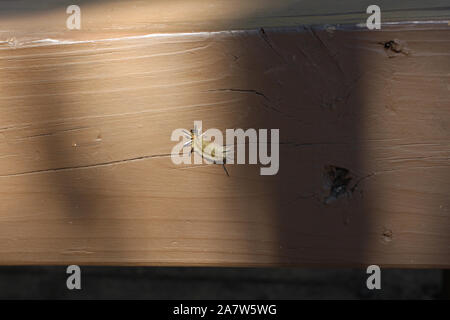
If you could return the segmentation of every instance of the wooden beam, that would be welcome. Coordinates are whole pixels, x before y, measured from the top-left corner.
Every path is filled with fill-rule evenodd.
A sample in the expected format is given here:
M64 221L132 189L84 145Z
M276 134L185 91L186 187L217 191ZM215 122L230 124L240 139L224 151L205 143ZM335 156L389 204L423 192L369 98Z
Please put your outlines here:
M151 36L127 31L112 40L110 32L62 33L43 38L41 32L17 33L16 41L4 43L0 53L0 264L199 265L378 265L410 267L448 267L450 263L450 176L449 41L450 29L447 24L385 27L379 32L352 29L299 27ZM174 165L169 156L175 143L170 141L172 131L179 128L191 129L195 120L202 120L204 128L280 128L280 171L275 176L260 176L260 165L228 165L229 178L218 165ZM336 181L336 171L345 172L345 182ZM392 39L397 47L384 46ZM39 38L53 41L31 42ZM162 31L177 31L179 26ZM347 192L336 192L338 186Z

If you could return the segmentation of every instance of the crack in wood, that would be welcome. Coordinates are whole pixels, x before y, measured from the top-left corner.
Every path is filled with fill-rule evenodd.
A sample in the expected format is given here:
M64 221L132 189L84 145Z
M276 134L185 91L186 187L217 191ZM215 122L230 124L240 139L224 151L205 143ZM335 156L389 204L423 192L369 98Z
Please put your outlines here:
M171 157L173 154L161 154L157 155L149 155L126 159L116 160L108 162L99 163L95 164L78 166L72 166L55 168L38 170L25 172L15 173L3 175L0 175L0 178L11 177L15 177L29 175L46 173L66 171L95 168L108 166L145 160L150 159L158 158Z

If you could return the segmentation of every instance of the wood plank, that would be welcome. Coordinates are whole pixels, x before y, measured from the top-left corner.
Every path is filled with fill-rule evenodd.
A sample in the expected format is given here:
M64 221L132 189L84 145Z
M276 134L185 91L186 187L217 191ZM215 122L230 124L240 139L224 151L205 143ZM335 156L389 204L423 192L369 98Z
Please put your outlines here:
M365 23L368 16L366 9L374 2L370 0L348 0L344 1L324 0L320 1L312 0L245 0L129 0L125 1L111 0L81 0L76 3L81 9L81 30L67 30L66 23L68 16L65 9L74 3L70 0L14 0L16 1L0 1L0 41L8 41L9 45L20 46L25 42L50 38L63 39L95 39L152 33L223 31L247 29L257 29L261 27L284 27L314 24L318 25L352 23ZM424 20L450 20L450 7L447 0L416 0L402 1L378 0L376 4L381 8L383 23L390 22Z
M444 25L431 25L386 27L380 32L303 27L127 38L128 32L121 34L122 38L102 41L98 37L112 34L93 31L70 37L73 43L41 43L37 46L27 41L41 35L25 32L16 45L4 45L0 52L0 264L225 265L362 265L375 263L386 266L421 267L448 267L450 263L450 136L449 132L450 28ZM177 128L191 129L195 120L202 120L205 128L280 128L280 172L274 176L260 176L258 165L229 165L230 178L226 176L220 166L179 166L172 163L169 156L174 143L170 141L171 132ZM331 202L326 166L347 168L352 179L348 188L359 182L354 192ZM397 53L379 44L395 39L404 43L403 52ZM69 33L61 32L56 39L65 40ZM94 36L98 41L81 41Z

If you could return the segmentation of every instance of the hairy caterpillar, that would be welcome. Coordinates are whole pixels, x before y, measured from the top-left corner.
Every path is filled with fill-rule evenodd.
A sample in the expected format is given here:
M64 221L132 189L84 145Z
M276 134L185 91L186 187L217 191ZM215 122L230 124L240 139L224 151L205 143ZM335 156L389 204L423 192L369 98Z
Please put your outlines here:
M195 152L208 162L216 164L222 164L222 165L227 176L229 176L228 170L226 169L225 165L230 153L230 148L209 140L205 136L206 131L201 134L200 135L196 127L195 127L189 131L183 129L183 132L188 140L183 146L184 147L190 146L191 148L190 153Z

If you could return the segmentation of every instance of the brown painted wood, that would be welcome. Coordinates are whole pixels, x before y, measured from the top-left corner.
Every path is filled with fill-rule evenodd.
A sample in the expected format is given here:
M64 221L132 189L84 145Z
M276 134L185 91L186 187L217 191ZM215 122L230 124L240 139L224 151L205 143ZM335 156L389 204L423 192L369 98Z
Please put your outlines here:
M325 0L276 0L145 0L79 0L75 3L71 0L15 0L13 1L0 1L0 41L8 41L11 46L21 46L24 42L49 38L66 39L93 39L119 37L130 35L158 33L221 31L248 29L257 29L261 27L295 27L299 25L318 25L352 23L365 23L368 16L366 12L368 6L375 4L370 0L347 0L343 1ZM450 10L447 0L413 0L405 1L379 0L375 3L380 7L383 22L438 20L449 20ZM74 3L81 8L81 31L68 31L66 27L66 8Z
M75 36L72 44L31 43L23 37L19 42L4 43L0 52L0 264L223 265L364 265L373 263L388 266L421 267L450 266L450 141L449 74L450 30L447 25L421 25L384 28L381 32L305 28L252 30L230 33L205 33L129 38L101 41L83 42ZM259 176L259 165L228 165L229 178L219 165L175 166L168 155L175 144L169 140L173 129L192 128L194 120L202 120L205 128L280 128L280 170L277 176ZM347 189L356 188L334 201L328 201L331 190L326 178L329 166L347 168L351 179ZM394 39L401 44L401 52L385 49L383 43Z

